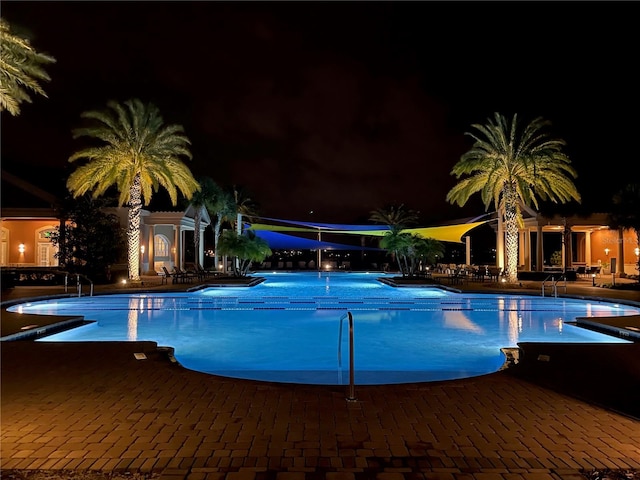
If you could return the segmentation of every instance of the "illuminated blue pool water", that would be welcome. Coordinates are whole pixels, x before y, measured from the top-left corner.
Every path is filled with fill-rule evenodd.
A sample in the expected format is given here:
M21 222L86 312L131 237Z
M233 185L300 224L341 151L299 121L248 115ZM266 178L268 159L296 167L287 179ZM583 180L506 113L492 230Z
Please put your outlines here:
M379 274L335 272L327 273L263 273L266 281L254 287L217 287L189 293L126 294L48 300L13 306L11 310L26 313L66 315L83 315L94 323L44 338L39 341L133 341L148 340L174 348L176 358L185 368L237 378L311 384L348 384L348 330L345 322L342 338L342 362L338 362L339 319L351 311L354 321L355 383L362 385L433 381L475 376L498 371L506 360L500 348L516 347L518 342L594 342L627 343L620 339L569 324L577 317L639 314L640 309L606 302L547 297L458 293L431 287L394 288L378 281Z

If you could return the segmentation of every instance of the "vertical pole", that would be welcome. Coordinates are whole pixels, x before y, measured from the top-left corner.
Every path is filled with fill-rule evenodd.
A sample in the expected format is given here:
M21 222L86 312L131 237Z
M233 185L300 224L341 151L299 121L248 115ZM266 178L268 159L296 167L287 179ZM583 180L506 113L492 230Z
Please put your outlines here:
M354 329L353 318L351 312L348 312L349 326L349 348L350 352L349 381L349 391L347 399L349 401L356 401L355 393L354 364Z
M317 256L317 265L318 271L321 271L321 257L322 259L321 252L321 233L319 229L318 234L318 243L319 241Z

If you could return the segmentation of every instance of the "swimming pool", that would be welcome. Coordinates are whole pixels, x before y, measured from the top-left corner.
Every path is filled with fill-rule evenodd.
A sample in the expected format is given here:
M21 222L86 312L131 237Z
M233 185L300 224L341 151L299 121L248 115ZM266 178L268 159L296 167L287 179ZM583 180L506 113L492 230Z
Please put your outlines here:
M548 297L459 293L434 287L394 288L379 281L380 273L305 272L301 273L260 273L266 281L253 287L216 287L186 293L120 294L46 300L16 305L8 309L16 312L58 315L84 315L90 324L43 338L38 341L156 341L160 346L173 346L176 359L184 368L236 378L307 384L347 384L349 351L346 324L340 335L341 318L349 311L353 316L355 384L367 385L447 380L482 375L500 370L506 359L500 348L516 347L518 342L594 342L629 343L623 339L591 331L570 323L578 316L638 315L640 308L606 302ZM337 361L339 349L343 360Z

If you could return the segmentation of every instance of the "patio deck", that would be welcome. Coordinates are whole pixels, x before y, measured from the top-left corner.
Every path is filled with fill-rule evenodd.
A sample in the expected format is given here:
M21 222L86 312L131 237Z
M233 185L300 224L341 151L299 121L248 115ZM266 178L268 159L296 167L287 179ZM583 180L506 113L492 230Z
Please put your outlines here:
M517 366L490 375L453 381L382 386L356 386L356 402L347 401L344 387L297 385L238 380L190 371L171 361L171 356L152 342L41 343L26 340L2 342L1 415L1 461L3 478L36 471L59 472L61 478L80 472L101 472L109 475L157 477L168 480L395 480L434 479L442 480L585 479L590 471L635 475L640 471L640 414L622 411L606 398L624 398L637 405L639 343L602 349L595 345L552 347L549 362L535 362L535 353ZM566 294L614 298L618 291L576 284ZM32 286L30 290L10 293L11 299L52 294ZM174 286L148 284L139 288L168 289ZM626 373L612 368L622 363L632 366ZM534 294L539 285L519 287ZM146 360L137 360L133 353L145 353ZM584 395L597 390L599 396ZM486 284L479 289L497 288Z

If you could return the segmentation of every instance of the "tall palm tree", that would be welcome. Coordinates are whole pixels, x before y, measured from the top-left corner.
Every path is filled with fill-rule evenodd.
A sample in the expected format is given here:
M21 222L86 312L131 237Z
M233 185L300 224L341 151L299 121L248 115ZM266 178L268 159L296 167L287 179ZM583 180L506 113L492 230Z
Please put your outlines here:
M629 183L613 196L613 208L612 212L609 216L609 223L613 228L634 229L636 234L636 245L640 246L640 183ZM637 267L640 273L640 261L637 256ZM640 275L638 280L640 283Z
M95 198L103 194L114 185L119 193L118 204L129 206L127 235L128 243L128 267L130 280L139 280L140 220L142 206L149 203L153 194L161 186L166 189L173 205L177 205L178 191L189 200L200 187L181 157L191 159L190 143L181 125L165 124L158 108L152 104L145 104L138 99L131 99L122 103L108 101L107 110L82 112L81 117L89 121L87 126L73 130L73 138L87 137L98 141L96 146L84 147L69 158L70 162L85 158L88 162L77 168L68 178L67 187L75 198L91 191Z
M258 207L254 200L250 196L249 192L245 188L233 185L233 194L236 216L235 224L237 233L240 235L242 232L242 218L246 217L250 219L258 215Z
M232 222L236 215L235 201L231 192L217 185L216 184L211 206L211 211L215 214L214 237L214 268L218 268L219 260L219 244L222 226L226 222Z
M515 114L511 122L502 115L496 112L486 125L472 124L479 134L468 133L475 141L471 149L465 153L450 172L459 179L464 175L470 176L459 181L447 194L447 201L463 206L474 193L479 192L487 210L492 203L504 218L506 233L506 279L510 282L517 281L518 247L518 228L522 223L521 204L538 208L538 199L563 203L573 200L580 202L580 196L572 180L578 176L569 159L562 150L565 145L564 140L551 138L547 130L551 123L538 116L521 130Z
M202 265L203 261L200 255L200 236L202 216L202 209L204 208L208 211L212 211L212 207L215 199L217 186L211 177L201 177L199 180L199 190L195 192L188 203L193 207L195 212L194 219L194 239L195 259L196 263Z
M47 54L37 52L31 45L29 40L12 33L9 23L5 20L0 18L0 111L7 111L14 116L20 115L20 103L25 102L32 103L28 91L32 91L45 97L48 97L40 84L41 81L50 81L51 79L43 67L48 64L55 63L55 58Z

